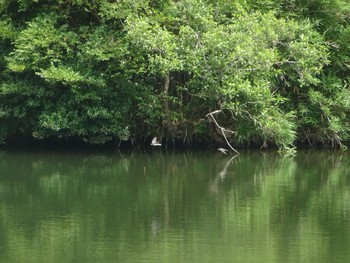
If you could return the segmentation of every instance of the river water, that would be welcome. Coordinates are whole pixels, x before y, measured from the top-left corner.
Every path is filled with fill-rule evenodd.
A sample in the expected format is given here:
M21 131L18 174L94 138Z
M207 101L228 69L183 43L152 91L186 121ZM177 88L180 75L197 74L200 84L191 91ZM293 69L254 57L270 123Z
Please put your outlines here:
M348 152L343 153L326 151L302 151L293 157L284 157L272 152L247 152L233 157L214 152L167 153L159 151L144 153L96 152L91 153L52 151L0 151L0 262L165 262L328 262L350 262L350 156Z

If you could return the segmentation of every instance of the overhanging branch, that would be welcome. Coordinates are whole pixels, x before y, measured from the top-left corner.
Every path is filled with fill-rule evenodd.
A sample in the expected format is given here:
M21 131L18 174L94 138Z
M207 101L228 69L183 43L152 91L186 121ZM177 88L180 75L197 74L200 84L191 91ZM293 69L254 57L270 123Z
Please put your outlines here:
M211 118L215 124L221 131L224 138L227 144L231 149L233 151L238 154L238 151L235 149L234 148L229 142L226 135L225 136L225 131L226 129L220 126L216 120L214 116L214 114L216 114L222 112L222 110L216 110L212 112L211 112L206 115L206 117Z

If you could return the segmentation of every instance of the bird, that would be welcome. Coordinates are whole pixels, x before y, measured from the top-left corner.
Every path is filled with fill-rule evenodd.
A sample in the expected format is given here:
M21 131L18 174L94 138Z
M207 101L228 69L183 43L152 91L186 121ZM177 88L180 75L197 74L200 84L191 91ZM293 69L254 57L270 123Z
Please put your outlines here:
M226 155L227 155L228 150L224 148L218 148L217 150L221 152Z
M154 137L152 140L151 144L149 145L154 146L161 146L161 145L160 141L157 141L157 137Z

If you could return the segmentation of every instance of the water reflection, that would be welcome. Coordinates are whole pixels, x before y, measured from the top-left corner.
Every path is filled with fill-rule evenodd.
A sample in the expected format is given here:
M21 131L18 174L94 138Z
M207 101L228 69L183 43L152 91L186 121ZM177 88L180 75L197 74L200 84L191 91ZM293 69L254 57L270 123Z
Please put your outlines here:
M210 182L209 187L210 191L217 194L219 190L219 183L223 181L227 175L229 166L234 159L238 157L238 155L235 155L233 156L227 160L224 161L226 162L222 169L218 172L217 176Z
M17 153L3 152L0 157L0 262L210 262L346 262L350 256L349 247L350 202L349 161L348 154L324 152L301 152L295 157L284 158L274 153L246 153L232 158L209 153L166 154L161 152L144 154L138 153L129 154L111 153L106 154L54 153Z

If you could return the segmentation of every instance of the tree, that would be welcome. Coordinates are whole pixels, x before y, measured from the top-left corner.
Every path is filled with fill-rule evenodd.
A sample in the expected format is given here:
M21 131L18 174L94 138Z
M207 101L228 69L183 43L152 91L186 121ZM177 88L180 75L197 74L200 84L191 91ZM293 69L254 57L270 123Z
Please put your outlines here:
M256 0L231 2L222 0L142 1L83 1L42 1L20 0L14 1L3 1L0 7L0 41L2 56L0 60L0 119L3 138L16 134L29 135L39 138L76 138L92 143L123 140L143 141L152 135L189 143L195 141L224 142L222 135L205 117L209 112L220 111L217 121L230 132L230 142L237 144L272 145L289 149L297 142L302 142L342 145L349 137L349 91L347 83L349 52L347 41L349 35L348 22L349 4L339 0L308 1Z

